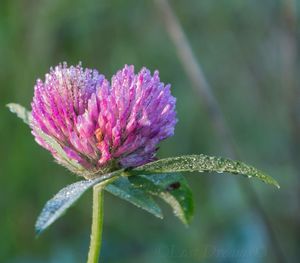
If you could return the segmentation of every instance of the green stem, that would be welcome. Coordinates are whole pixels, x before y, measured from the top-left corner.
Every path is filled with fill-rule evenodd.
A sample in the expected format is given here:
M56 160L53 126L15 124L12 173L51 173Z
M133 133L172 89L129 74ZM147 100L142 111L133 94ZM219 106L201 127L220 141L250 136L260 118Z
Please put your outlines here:
M103 216L103 195L104 191L103 190L104 186L100 184L94 186L93 191L93 205L92 226L91 233L90 246L89 250L87 263L97 263L99 262L99 258L101 246L102 238Z

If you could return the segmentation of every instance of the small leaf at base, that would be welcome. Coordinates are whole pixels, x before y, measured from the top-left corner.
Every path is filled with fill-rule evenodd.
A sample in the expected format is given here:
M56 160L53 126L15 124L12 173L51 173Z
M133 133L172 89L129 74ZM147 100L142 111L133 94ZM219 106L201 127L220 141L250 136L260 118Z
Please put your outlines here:
M121 177L117 179L117 180L110 184L106 186L105 190L106 190L112 194L133 204L136 206L145 210L157 217L162 219L163 217L161 210L154 200L146 192L141 189L138 189L134 187L126 177Z
M139 189L141 189L147 193L160 197L162 199L172 207L174 213L185 225L189 224L193 216L194 208L193 196L191 191L185 178L179 174L176 173L172 174L162 174L142 175L129 177L130 182Z
M119 170L102 176L92 180L85 180L76 182L62 189L51 199L46 203L36 222L35 227L36 234L39 235L45 230L60 217L65 213L67 209L71 207L85 192L93 186L100 183L108 183L113 178L121 175L124 170Z
M14 103L10 103L6 105L12 113L14 113L27 124L29 125L31 117L31 113L22 106L18 104Z

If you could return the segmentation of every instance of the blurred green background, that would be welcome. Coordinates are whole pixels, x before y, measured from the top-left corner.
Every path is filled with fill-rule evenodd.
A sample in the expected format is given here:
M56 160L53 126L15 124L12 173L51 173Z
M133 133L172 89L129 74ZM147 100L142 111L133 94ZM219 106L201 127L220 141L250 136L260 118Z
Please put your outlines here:
M200 176L191 174L187 176L195 196L196 212L191 226L187 229L173 216L170 208L161 203L165 216L165 220L160 220L133 206L106 193L105 198L105 218L102 256L103 262L159 263L232 262L276 262L265 225L239 186L238 181L245 180L254 187L273 228L287 262L298 262L300 239L300 212L299 208L300 186L299 178L300 150L300 124L299 65L299 38L297 13L300 1L248 0L197 0L177 1L170 1L190 41L196 57L202 65L205 74L219 102L233 134L241 159L266 171L281 183L280 190L253 180L225 175ZM97 69L109 78L125 64L134 64L137 70L144 65L152 70L159 69L163 83L172 83L173 93L177 98L178 121L175 136L160 145L159 157L193 153L204 153L214 155L226 155L201 101L195 94L178 58L173 44L166 32L158 11L153 1L45 0L0 0L0 177L1 181L0 200L0 262L18 263L35 262L84 262L88 251L91 217L91 191L87 194L43 235L37 240L34 236L34 223L45 202L64 186L79 179L53 162L50 154L35 143L28 127L8 111L4 104L16 102L30 108L35 81L38 77L43 78L49 67L64 61L75 65L81 60L84 66Z

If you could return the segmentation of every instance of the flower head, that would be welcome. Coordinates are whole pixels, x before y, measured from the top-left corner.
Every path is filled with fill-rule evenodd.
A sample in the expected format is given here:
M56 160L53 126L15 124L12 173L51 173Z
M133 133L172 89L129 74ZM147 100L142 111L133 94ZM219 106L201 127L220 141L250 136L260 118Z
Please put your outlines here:
M162 140L173 135L176 122L175 104L176 100L170 93L170 85L164 85L160 80L158 70L152 76L148 69L142 68L139 73L135 74L134 67L125 65L123 69L117 72L112 78L111 84L100 74L96 70L84 69L80 65L68 67L66 63L50 70L50 73L45 75L45 81L37 80L32 106L32 119L31 123L32 131L38 143L50 151L59 162L64 163L61 157L54 148L39 135L39 130L51 137L59 144L70 159L77 162L89 171L110 170L116 167L134 167L154 160L158 144Z

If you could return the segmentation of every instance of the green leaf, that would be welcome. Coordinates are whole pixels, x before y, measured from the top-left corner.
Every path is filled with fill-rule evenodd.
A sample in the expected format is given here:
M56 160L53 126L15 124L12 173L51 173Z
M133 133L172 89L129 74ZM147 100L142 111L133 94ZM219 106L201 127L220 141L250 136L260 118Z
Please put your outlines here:
M123 170L119 170L117 171L103 175L102 176L92 180L85 180L76 182L62 189L51 199L46 203L36 222L35 227L36 234L39 235L60 217L65 213L67 209L71 206L89 189L93 186L100 183L109 183L113 179L122 174Z
M22 106L18 104L14 103L10 103L6 105L12 113L14 113L27 124L29 125L30 124L31 114L27 109Z
M76 161L69 158L68 157L66 153L63 149L61 145L52 137L46 134L39 129L36 129L36 131L41 138L54 150L59 157L59 161L57 158L55 161L68 169L72 172L79 175L86 177L88 177L89 174L83 166L82 166L77 162Z
M279 188L280 187L276 180L253 167L239 161L234 161L229 159L207 156L202 154L200 155L191 155L176 157L161 159L135 168L128 172L132 174L149 174L162 173L185 172L191 172L195 171L200 172L213 172L222 173L226 172L234 174L240 174L248 177L249 178L253 177L259 179L264 182L275 186Z
M146 192L141 189L136 188L129 182L128 178L123 177L121 177L109 185L107 185L105 189L112 194L133 204L136 206L145 210L159 218L163 218L163 216L160 208L159 207L151 197Z
M88 177L89 175L84 168L80 164L73 160L69 158L68 157L63 149L63 147L52 137L46 134L40 129L35 129L35 130L40 137L56 152L59 157L60 160L56 160L57 162L65 167L74 173L85 177ZM30 121L32 117L31 112L29 111L24 107L18 104L14 103L9 103L11 104L7 104L7 106L12 113L14 113L20 118L27 124L30 125Z
M186 226L191 220L193 215L194 209L194 205L192 193L186 180L181 174L173 173L175 174L162 174L142 175L129 177L130 182L136 187L143 190L143 191L159 197L161 198L172 207L174 213Z

